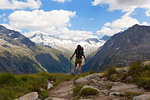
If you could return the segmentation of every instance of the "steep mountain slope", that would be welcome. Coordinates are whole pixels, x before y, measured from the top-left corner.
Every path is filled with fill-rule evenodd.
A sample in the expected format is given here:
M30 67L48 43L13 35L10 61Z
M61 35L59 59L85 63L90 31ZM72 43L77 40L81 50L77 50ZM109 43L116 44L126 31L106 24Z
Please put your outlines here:
M130 62L137 61L142 61L149 60L150 58L150 44L149 46L150 40L150 26L140 26L136 24L132 27L128 28L126 31L116 34L110 38L96 54L95 56L91 58L89 62L87 62L86 66L87 67L82 70L87 71L88 71L92 69L96 71L101 71L112 65L121 66L128 66Z
M10 30L0 25L0 72L7 71L7 72L20 73L33 73L41 71L46 71L54 73L55 72L68 72L70 63L68 60L66 55L64 56L65 55L61 52L57 50L53 49L49 47L43 46L36 44L28 39L28 38L24 36L18 32L13 30Z
M105 35L99 40L103 40L106 41L110 39L112 37L110 36Z
M49 35L44 35L41 33L38 33L34 34L35 35L29 37L32 41L42 45L46 45L59 50L63 52L65 52L71 54L73 53L77 45L79 44L83 46L85 51L86 55L90 55L93 52L97 51L97 49L105 43L105 41L97 39L98 38L90 38L84 41L77 41L67 40L59 38L54 37Z

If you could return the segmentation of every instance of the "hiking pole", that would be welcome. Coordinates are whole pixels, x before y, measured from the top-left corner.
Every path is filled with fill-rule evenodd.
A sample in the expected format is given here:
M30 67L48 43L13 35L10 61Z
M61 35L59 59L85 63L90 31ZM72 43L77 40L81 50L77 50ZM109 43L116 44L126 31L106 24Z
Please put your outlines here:
M71 72L71 61L70 63L70 74Z

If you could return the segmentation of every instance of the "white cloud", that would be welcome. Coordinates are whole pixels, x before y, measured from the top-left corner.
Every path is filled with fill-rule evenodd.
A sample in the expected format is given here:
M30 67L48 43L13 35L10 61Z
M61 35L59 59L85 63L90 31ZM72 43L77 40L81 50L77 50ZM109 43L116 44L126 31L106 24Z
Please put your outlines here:
M71 2L71 0L51 0L53 1L61 3L65 3L63 2L67 1Z
M21 29L26 29L31 31L35 31L39 30L45 32L49 32L50 30L54 30L58 29L57 30L68 26L69 25L70 27L70 18L75 16L76 14L76 12L67 11L63 10L55 10L44 12L46 11L40 10L29 11L25 11L21 10L23 11L16 11L11 14L10 14L9 18L9 22L11 26Z
M21 30L11 26L8 24L0 24L8 28L9 29L21 32Z
M108 36L113 35L114 35L114 34L124 30L125 29L134 25L135 24L146 25L150 25L150 24L146 22L140 23L137 19L130 17L130 14L129 16L127 12L126 14L121 17L121 18L116 20L111 23L109 22L104 24L104 26L99 30L97 32L98 35L110 35Z
M42 4L40 0L28 0L25 2L18 0L0 0L0 9L26 9L27 8L32 9L36 9L40 8L40 7Z
M20 30L28 30L29 32L30 33L25 33L26 36L28 36L34 33L40 33L38 32L48 35L52 35L57 36L64 39L69 39L76 40L81 41L79 40L84 40L90 37L95 37L92 32L86 31L75 30L71 30L67 29L72 26L71 25L70 21L72 17L76 17L76 12L69 11L65 10L59 10L45 11L41 10L27 11L21 10L23 11L16 11L9 15L8 19L9 21L9 25L6 25L12 28L14 27L15 29Z
M94 0L92 3L93 7L94 6L105 4L108 4L109 5L109 9L110 11L115 10L120 10L128 12L133 12L135 8L143 8L147 10L147 9L150 9L150 0ZM146 13L147 17L148 16L150 15L150 10L148 10Z
M59 37L65 39L70 39L79 41L88 39L89 38L97 38L97 36L93 36L93 33L88 31L72 30L67 29L69 28L63 28L65 29L61 30L61 35L60 33Z
M112 22L108 22L104 24L104 25L101 29L97 31L97 34L102 35L112 35L119 32L124 30L125 29L134 25L135 24L145 25L149 25L149 23L145 22L141 23L136 19L131 17L130 15L133 14L134 10L137 8L142 8L146 9L146 15L149 16L150 16L150 0L94 0L92 3L93 7L94 6L100 5L107 4L109 5L109 9L107 9L111 11L116 10L120 10L124 12L125 12L125 16L124 14L120 19L116 19L116 20Z

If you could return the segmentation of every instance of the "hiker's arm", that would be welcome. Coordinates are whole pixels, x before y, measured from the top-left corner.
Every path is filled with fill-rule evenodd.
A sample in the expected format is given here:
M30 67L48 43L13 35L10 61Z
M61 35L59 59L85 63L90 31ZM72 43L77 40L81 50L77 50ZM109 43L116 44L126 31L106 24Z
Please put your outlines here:
M83 56L85 60L86 63L86 58L84 54Z
M71 61L75 54L74 52L72 56L71 55L70 61Z

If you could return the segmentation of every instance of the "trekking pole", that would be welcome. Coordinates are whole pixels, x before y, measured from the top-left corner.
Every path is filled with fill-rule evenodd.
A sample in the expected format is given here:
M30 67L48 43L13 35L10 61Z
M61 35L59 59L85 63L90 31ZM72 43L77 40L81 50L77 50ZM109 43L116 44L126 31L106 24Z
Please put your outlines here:
M71 72L71 61L70 63L70 74Z

